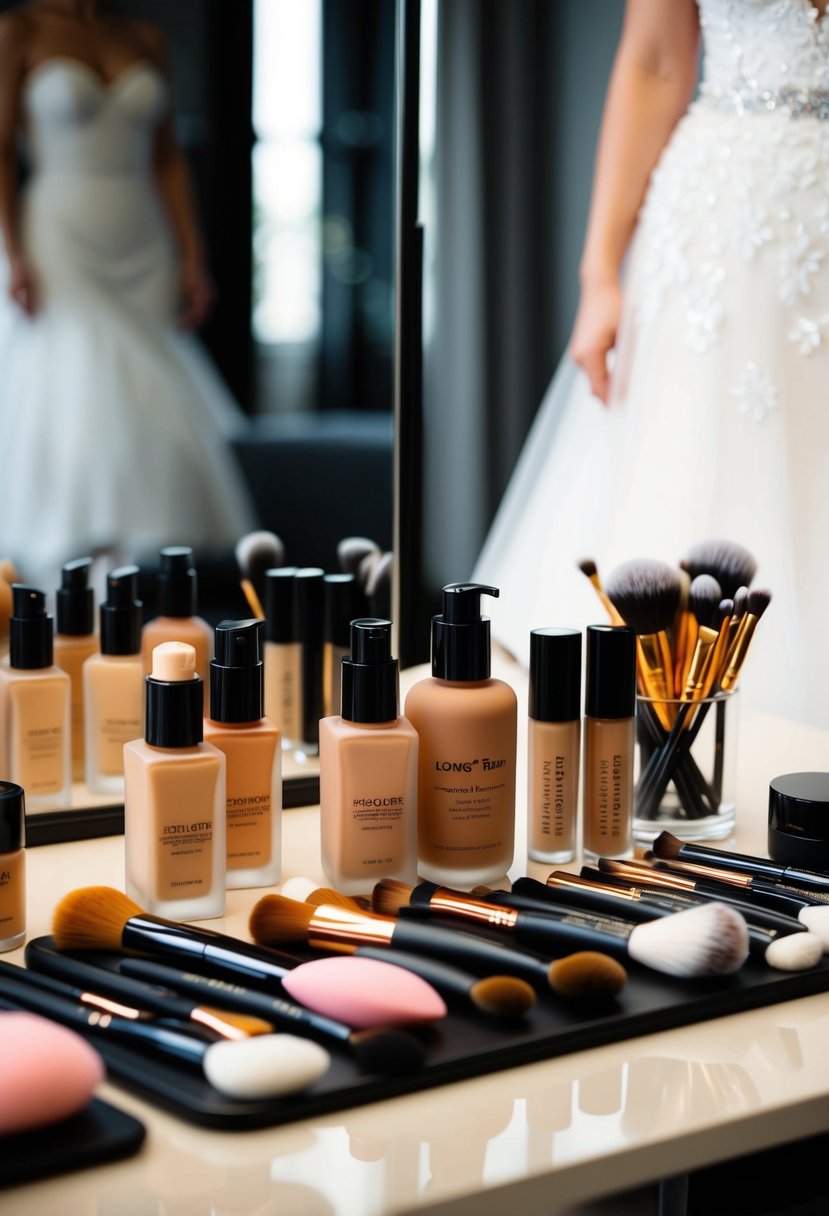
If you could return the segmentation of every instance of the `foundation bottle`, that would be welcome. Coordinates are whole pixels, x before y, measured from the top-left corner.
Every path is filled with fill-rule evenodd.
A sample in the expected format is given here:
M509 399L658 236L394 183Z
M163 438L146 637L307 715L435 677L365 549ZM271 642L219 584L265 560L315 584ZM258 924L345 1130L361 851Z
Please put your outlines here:
M280 732L273 722L263 715L263 664L259 647L265 621L258 619L220 622L215 631L215 656L210 665L210 715L204 726L204 738L224 754L226 761L226 887L233 888L268 886L280 881L281 861L281 759Z
M112 794L124 799L124 745L144 734L144 677L141 653L142 603L137 598L138 566L123 566L107 574L107 599L99 608L100 634L100 652L89 657L83 666L86 752L85 779L90 791L97 794Z
M294 607L294 577L297 567L280 567L265 571L264 584L265 637L263 647L264 679L264 712L280 730L283 750L291 750L299 743L301 735L301 646L297 635Z
M351 621L364 614L358 606L358 585L353 574L349 573L328 574L324 578L324 611L322 673L323 689L323 715L329 717L339 713L341 702L341 675L343 659L349 655Z
M342 659L341 714L324 718L320 723L320 786L322 865L331 884L343 894L369 893L375 883L386 876L410 883L416 882L417 827L417 733L405 717L399 716L398 663L391 656L391 621L362 617L350 623L351 653Z
M561 628L543 628L531 630L528 709L528 857L537 862L562 864L574 859L577 840L577 818L580 770L582 633L578 630Z
M300 742L295 754L301 759L319 754L319 722L323 715L322 661L323 644L324 571L320 568L298 568L294 578L294 606L297 634L301 650Z
M160 569L158 579L158 615L145 625L142 637L142 653L145 676L151 671L153 650L166 641L179 641L193 646L196 654L196 672L200 678L207 708L209 662L213 653L213 631L206 621L197 614L197 573L193 565L193 548L182 546L172 546L160 550Z
M94 630L94 592L87 584L92 563L91 558L82 558L64 564L61 573L61 585L56 594L56 612L54 642L54 663L69 675L71 687L71 725L72 773L73 781L83 781L85 768L85 727L83 665L87 658L98 651L98 640Z
M154 648L151 673L145 680L145 737L127 743L124 747L126 892L149 913L177 920L199 919L222 916L225 910L225 757L216 747L203 741L203 685L195 670L195 648L183 642L166 642Z
M587 627L582 849L584 859L629 857L632 853L632 829L636 685L636 631L626 626L595 625Z
M470 583L443 587L443 613L432 618L432 676L413 685L407 697L404 711L419 735L418 817L418 874L430 881L464 888L504 877L513 862L514 848L517 699L512 687L490 676L490 620L480 615L480 594L499 596L496 588Z
M25 809L24 791L18 784L0 780L0 953L10 951L23 944L26 934Z
M53 618L45 612L45 592L23 584L13 584L13 611L10 620L10 643L9 664L0 668L0 772L25 789L29 812L65 809L70 805L72 781L71 748L71 688L69 676L53 663Z

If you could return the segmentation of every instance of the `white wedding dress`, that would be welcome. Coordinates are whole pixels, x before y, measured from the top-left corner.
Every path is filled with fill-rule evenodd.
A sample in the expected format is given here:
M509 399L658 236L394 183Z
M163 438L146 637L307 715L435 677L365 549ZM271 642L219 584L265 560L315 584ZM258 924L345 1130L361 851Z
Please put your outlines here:
M230 545L254 523L246 491L226 438L241 414L195 338L175 330L176 282L172 240L150 173L152 133L167 101L167 84L151 63L139 60L108 85L79 60L49 57L26 76L22 97L25 150L32 170L21 197L20 223L25 252L37 276L41 308L32 320L10 302L3 281L0 303L0 555L12 557L27 580L44 578L62 562L95 548L117 546L121 555L147 556L166 543L191 544L198 551ZM4 260L0 254L0 281L6 277Z
M592 557L604 578L621 561L648 556L676 563L695 542L721 538L743 543L759 560L755 586L769 587L774 598L758 628L742 679L743 699L763 708L829 726L829 27L810 0L699 0L704 44L704 73L699 95L677 127L652 176L625 268L625 309L615 356L610 408L591 397L586 380L565 358L544 400L473 574L501 588L501 598L491 604L493 636L526 663L531 627L587 623L605 618L589 582L576 567L579 559Z

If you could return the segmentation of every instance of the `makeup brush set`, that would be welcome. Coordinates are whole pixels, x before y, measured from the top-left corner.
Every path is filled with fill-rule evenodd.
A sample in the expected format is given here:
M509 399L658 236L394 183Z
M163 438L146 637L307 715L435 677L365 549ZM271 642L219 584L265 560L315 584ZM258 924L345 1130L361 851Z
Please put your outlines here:
M635 818L642 824L665 817L683 821L722 819L727 834L727 816L734 817L726 786L726 724L729 700L735 691L756 629L772 598L768 590L749 588L756 571L756 560L744 547L732 541L709 541L695 545L677 567L647 558L620 565L603 583L592 559L579 564L596 590L613 624L630 625L637 632L638 724L640 767L635 794ZM700 763L696 742L712 709L715 721L710 745L710 763ZM672 797L665 800L670 785Z
M97 1048L113 1077L149 1100L199 1124L237 1129L281 1123L636 1035L825 990L829 985L829 878L679 841L665 833L654 842L653 855L638 863L605 860L577 875L553 871L544 884L520 877L509 892L479 888L473 894L430 883L377 882L369 901L292 878L282 894L263 894L250 914L248 941L150 915L113 887L89 887L70 892L55 908L51 936L28 941L23 968L0 963L0 1009L37 1013L78 1031Z

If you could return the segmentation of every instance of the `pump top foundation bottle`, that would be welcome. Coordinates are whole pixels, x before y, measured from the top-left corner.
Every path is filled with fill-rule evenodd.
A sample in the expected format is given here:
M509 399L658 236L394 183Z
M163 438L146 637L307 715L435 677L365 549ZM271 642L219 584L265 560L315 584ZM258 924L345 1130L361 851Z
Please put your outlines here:
M530 640L528 715L528 857L537 862L561 864L574 859L577 843L577 819L580 771L582 634L580 630L561 628L539 628L531 631Z
M25 789L29 812L64 809L70 805L72 781L71 746L71 687L69 675L53 663L53 620L45 609L45 595L42 590L23 584L13 584L13 608L10 620L10 646L8 666L0 666L0 774Z
M169 641L179 641L193 646L196 656L196 671L201 681L207 710L208 678L209 663L213 653L213 629L197 612L198 586L197 573L193 563L193 549L186 546L170 546L161 550L158 580L158 615L144 625L142 640L142 655L145 675L151 671L153 652L156 646Z
M320 791L322 864L331 884L344 894L369 894L374 884L382 878L396 878L412 885L417 879L417 733L406 718L399 716L398 664L391 654L391 621L378 618L358 618L350 623L350 654L342 659L341 714L325 717L320 723Z
M582 852L585 859L629 857L632 853L636 684L636 631L628 626L592 625L587 628Z
M224 754L226 762L226 887L237 888L273 885L279 881L281 864L281 753L280 732L274 723L263 715L263 665L260 645L265 623L259 618L237 621L223 620L215 629L215 656L210 665L210 714L204 725L204 739Z
M278 567L266 571L264 577L265 638L263 646L264 680L264 712L280 730L283 750L290 750L299 743L302 733L301 711L302 661L302 649L296 624L294 605L294 579L297 567Z
M94 593L88 582L93 559L86 557L64 563L61 573L61 585L56 594L56 613L54 643L54 663L69 675L71 688L72 777L74 781L83 781L85 774L85 726L83 666L87 658L96 653L99 645L94 626Z
M26 933L25 806L24 791L18 784L0 780L0 953L12 950L24 943Z
M491 676L490 620L479 613L482 594L498 596L498 589L474 583L456 583L443 587L443 612L432 619L432 677L416 682L406 698L405 713L419 735L418 816L418 874L430 881L464 888L493 881L505 876L514 858L517 698L511 686Z

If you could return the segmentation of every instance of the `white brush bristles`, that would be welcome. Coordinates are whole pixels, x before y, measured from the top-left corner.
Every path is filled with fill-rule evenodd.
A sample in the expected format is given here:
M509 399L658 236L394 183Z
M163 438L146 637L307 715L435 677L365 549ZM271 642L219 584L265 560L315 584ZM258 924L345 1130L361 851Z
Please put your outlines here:
M271 1098L304 1090L328 1070L330 1063L329 1053L317 1043L289 1034L272 1034L237 1042L214 1043L207 1047L203 1061L203 1071L210 1084L219 1091L235 1098L253 1100Z
M823 956L824 948L822 941L812 933L808 932L795 932L774 940L765 951L764 959L767 964L775 969L787 971L799 971L815 967Z
M731 974L742 965L748 955L748 933L745 919L734 907L718 902L712 902L635 926L628 941L628 952L631 957L651 968L673 976L688 977Z
M816 905L802 908L798 914L799 921L806 926L809 932L820 938L825 951L829 951L829 905Z

